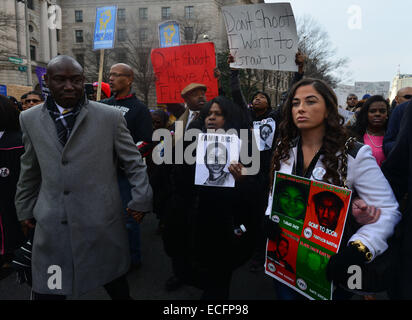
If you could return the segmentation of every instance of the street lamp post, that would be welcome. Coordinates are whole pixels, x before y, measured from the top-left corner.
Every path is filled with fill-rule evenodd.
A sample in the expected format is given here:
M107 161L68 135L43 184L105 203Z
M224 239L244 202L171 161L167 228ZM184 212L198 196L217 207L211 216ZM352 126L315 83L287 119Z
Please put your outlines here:
M30 46L29 26L28 13L28 11L27 0L25 0L20 2L24 2L25 8L25 22L26 42L26 49L27 69L27 81L28 86L33 86L32 77L31 63Z

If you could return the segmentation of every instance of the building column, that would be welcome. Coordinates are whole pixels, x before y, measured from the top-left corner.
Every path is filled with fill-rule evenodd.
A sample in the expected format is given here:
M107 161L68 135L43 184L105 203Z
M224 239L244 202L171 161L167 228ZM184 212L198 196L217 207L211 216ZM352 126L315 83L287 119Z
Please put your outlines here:
M49 29L50 45L50 58L57 56L57 33L56 29Z
M42 51L41 59L40 60L45 63L48 63L50 59L50 42L49 38L48 19L48 10L47 1L45 0L41 0L40 5L40 43Z

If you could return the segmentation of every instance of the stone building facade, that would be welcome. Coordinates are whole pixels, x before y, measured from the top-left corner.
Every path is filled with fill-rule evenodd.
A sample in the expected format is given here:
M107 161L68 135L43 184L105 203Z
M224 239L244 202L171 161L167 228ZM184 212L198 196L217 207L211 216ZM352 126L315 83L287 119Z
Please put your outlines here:
M0 84L13 84L28 85L30 81L28 74L24 69L27 64L27 51L31 59L31 82L34 88L38 87L37 68L44 68L50 59L58 54L65 54L75 57L85 68L88 82L98 81L99 51L93 51L92 40L96 15L96 8L116 4L118 9L115 49L105 50L105 63L104 67L106 78L111 64L118 62L130 63L130 54L125 48L129 41L133 42L135 52L134 56L144 54L145 64L150 65L149 54L150 50L159 46L158 25L161 21L174 20L180 24L180 36L182 44L213 41L217 52L227 51L227 38L224 22L220 10L222 6L263 3L263 0L118 0L27 0L27 24L25 17L25 4L18 0L1 0L0 5L0 12L4 12L5 28L0 28L1 43L7 43L5 51L0 45ZM253 71L252 75L259 89L263 88L268 92L275 104L279 101L280 94L287 89L290 78L290 73L266 72L264 81L262 71ZM156 103L154 84L150 89L148 105L153 107ZM26 47L26 27L28 32L30 45ZM136 87L137 95L143 96L142 92ZM9 57L18 58L10 61ZM2 17L0 14L0 26Z
M36 71L40 68L44 68L50 59L58 54L57 45L57 32L55 28L50 28L49 10L51 6L56 4L56 0L27 0L27 20L25 13L25 5L22 1L10 0L1 0L0 5L0 37L1 41L0 46L0 84L5 84L24 85L36 87L39 82L36 75ZM28 34L29 45L27 47L26 29ZM28 59L30 62L30 68L28 65Z

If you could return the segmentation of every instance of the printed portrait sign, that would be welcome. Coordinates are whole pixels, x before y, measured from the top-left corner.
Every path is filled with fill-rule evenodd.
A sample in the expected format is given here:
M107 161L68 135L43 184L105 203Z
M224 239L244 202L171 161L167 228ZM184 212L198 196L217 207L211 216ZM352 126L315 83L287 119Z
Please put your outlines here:
M295 56L298 51L298 39L295 19L290 3L267 3L261 4L230 6L222 7L222 14L225 24L228 37L229 48L231 53L235 58L235 62L229 65L233 68L246 68L285 71L292 71L296 72L298 68L295 62Z
M234 178L227 169L232 161L239 162L240 140L236 135L222 134L212 134L206 133L199 135L197 148L196 151L196 160L195 183L197 185L220 187L235 187L235 182Z
M275 243L269 240L267 246L265 272L272 277L289 286L308 298L314 300L332 300L332 283L326 280L326 267L331 256L338 252L343 234L351 198L351 190L320 182L276 172L273 191L273 198L271 219L279 224L282 231L282 243Z
M253 124L253 129L254 135L258 148L259 151L269 150L272 148L273 140L276 128L276 124L274 120L272 118L268 118L261 121L254 121Z
M156 78L156 95L158 104L169 103L183 103L184 101L181 96L181 92L185 87L191 83L197 83L206 85L207 89L206 93L207 101L219 95L217 79L214 76L214 70L216 67L215 50L213 42L196 44L153 49L151 53L151 60Z
M352 112L348 110L346 110L340 107L338 107L338 111L340 115L344 117L344 125L353 124L356 120L355 116L355 112Z

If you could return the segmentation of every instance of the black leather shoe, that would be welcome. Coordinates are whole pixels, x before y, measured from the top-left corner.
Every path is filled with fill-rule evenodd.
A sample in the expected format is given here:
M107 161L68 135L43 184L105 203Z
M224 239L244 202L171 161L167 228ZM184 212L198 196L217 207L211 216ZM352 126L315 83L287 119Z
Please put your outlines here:
M176 276L172 276L167 280L165 285L166 291L172 291L176 290L183 285L182 281L178 278Z

